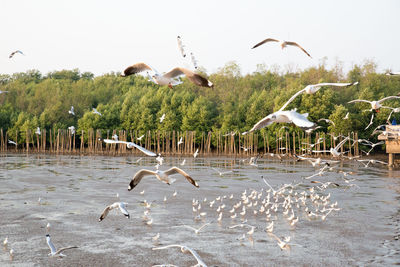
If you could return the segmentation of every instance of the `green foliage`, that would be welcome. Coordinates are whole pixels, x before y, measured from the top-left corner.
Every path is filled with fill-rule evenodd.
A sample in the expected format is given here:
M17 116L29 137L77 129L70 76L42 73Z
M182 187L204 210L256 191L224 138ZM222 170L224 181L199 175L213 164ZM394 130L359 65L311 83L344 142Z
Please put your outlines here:
M274 67L269 69L264 65L259 65L256 72L243 76L238 63L230 62L218 71L208 77L214 84L214 88L203 88L196 86L185 78L183 84L170 88L153 84L139 74L123 78L117 73L109 73L96 77L90 72L81 73L78 69L56 71L43 75L38 70L30 70L24 73L16 73L12 75L0 75L0 90L9 92L0 95L0 127L14 135L17 131L21 133L18 142L22 140L27 129L35 130L38 126L44 129L66 129L74 124L78 131L91 129L140 131L155 130L165 131L172 130L180 131L193 130L198 132L217 131L224 133L235 131L242 132L248 130L260 119L277 110L295 93L309 84L324 82L352 82L359 81L359 85L345 88L322 88L313 95L301 94L286 109L296 108L301 113L309 113L309 120L316 122L321 118L328 118L335 122L335 126L322 122L318 123L325 132L344 132L359 131L359 137L369 137L374 127L386 122L390 110L381 109L380 113L375 113L374 123L368 130L364 130L372 115L370 111L362 111L370 108L368 104L362 103L347 104L354 99L376 100L399 93L400 79L376 73L376 63L367 61L362 65L356 65L345 75L341 69L341 65L337 64L332 70L327 69L323 60L320 65L298 72L279 73L279 68ZM270 134L269 142L275 142L274 137L283 125L272 125L261 132ZM384 102L384 106L399 107L400 101L392 100ZM75 110L75 117L67 112L72 105ZM94 106L103 116L91 113ZM348 120L342 120L347 112L351 113ZM160 124L159 119L165 113L165 121ZM300 130L290 125L289 132Z

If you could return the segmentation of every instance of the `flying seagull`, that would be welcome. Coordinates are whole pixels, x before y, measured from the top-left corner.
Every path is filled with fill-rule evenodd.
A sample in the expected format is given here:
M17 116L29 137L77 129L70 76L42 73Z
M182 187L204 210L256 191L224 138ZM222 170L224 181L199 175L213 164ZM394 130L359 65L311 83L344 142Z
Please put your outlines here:
M313 94L317 92L320 88L326 86L343 87L347 87L355 85L359 84L357 83L359 82L356 82L352 83L320 83L318 84L308 85L304 88L296 93L282 106L280 110L284 110L288 104L289 104L299 95L303 93L309 94Z
M200 187L199 186L195 180L189 176L186 172L179 168L174 166L169 169L165 171L161 171L159 170L153 171L145 169L143 169L137 172L132 179L129 185L128 190L130 191L141 181L144 176L152 175L156 176L157 179L169 185L173 183L176 179L171 178L168 176L175 174L180 174L184 176L188 181L196 187Z
M74 126L72 126L68 127L69 131L70 129L71 135L74 135L76 130Z
M151 249L154 250L158 250L165 249L173 247L177 247L180 248L183 253L185 253L189 252L194 256L197 261L197 264L194 266L203 267L207 267L207 266L200 257L197 253L197 252L190 248L186 246L175 244L173 245L169 245L162 247L155 247Z
M70 109L68 112L69 114L74 115L75 115L74 111L74 107L72 105Z
M380 104L384 101L391 99L399 99L400 97L400 96L389 96L387 97L386 97L377 101L371 101L359 99L350 101L347 103L351 103L362 102L369 103L371 106L371 111L374 110L378 112L380 108L389 108L390 110L390 107L383 106Z
M75 246L64 247L57 250L56 249L50 238L50 235L48 234L46 234L46 240L51 252L47 255L52 256L58 256L60 257L67 256L61 253L62 251L74 248L78 248L79 247Z
M9 55L9 58L11 58L16 54L18 53L24 55L24 53L22 51L18 50L17 50L13 52Z
M174 84L175 86L183 82L175 79L180 76L185 75L190 81L199 86L208 87L213 88L213 83L207 79L200 75L195 73L192 71L181 67L177 67L166 73L162 75L153 68L144 63L137 63L128 67L124 70L124 74L120 76L124 77L138 73L147 70L153 71L154 75L152 76L153 80L156 84L163 85L168 85L171 89Z
M279 40L271 38L268 38L258 43L251 48L253 49L268 42L276 42L280 43L281 48L283 49L287 46L295 46L299 48L306 54L311 58L312 58L310 54L302 47L298 44L296 42Z
M92 111L93 113L101 116L103 115L99 112L98 112L96 108L93 108Z
M341 152L338 151L347 140L349 140L349 137L344 138L335 148L330 148L330 150L326 150L318 151L313 150L312 152L317 153L327 152L332 153L330 154L334 157L337 157L341 155Z
M400 75L400 72L389 72L385 74L389 76Z
M142 140L142 139L145 135L141 135L141 136L136 139L140 141Z
M163 114L160 118L160 123L162 123L165 118L165 117L166 116L164 112Z
M244 135L248 133L250 133L256 130L261 129L274 123L274 122L279 123L294 123L296 126L304 128L310 128L314 126L315 124L307 119L308 115L308 113L301 114L297 112L294 110L286 111L280 110L271 114L270 114L259 121L252 127L252 129L247 132L242 133L242 135Z
M138 149L142 152L149 156L157 156L157 154L153 152L146 149L145 148L138 145L133 142L122 141L109 139L104 139L103 141L106 143L110 144L114 144L119 143L128 145L127 146L127 148L132 148L134 147Z
M178 47L180 52L183 57L186 57L186 53L184 49L185 46L183 45L182 40L180 36L177 36Z
M193 65L195 69L198 69L198 63L195 57L194 56L194 55L191 51L190 56L191 54L191 60Z
M99 222L101 222L108 214L110 210L117 208L127 217L125 218L130 218L130 216L126 208L126 207L128 204L129 203L120 202L116 202L106 207L102 213L99 219Z

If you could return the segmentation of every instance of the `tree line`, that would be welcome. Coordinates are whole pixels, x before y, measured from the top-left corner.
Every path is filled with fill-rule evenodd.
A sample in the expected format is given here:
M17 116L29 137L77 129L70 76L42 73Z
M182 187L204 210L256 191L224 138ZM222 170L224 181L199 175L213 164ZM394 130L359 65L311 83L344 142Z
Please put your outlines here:
M228 63L218 71L207 77L215 84L214 88L201 88L183 79L184 83L175 87L159 86L148 81L145 77L138 75L120 78L120 73L110 73L95 77L91 72L81 72L77 69L56 71L43 75L39 70L31 70L11 75L0 75L0 90L9 92L0 94L0 128L7 131L10 138L15 138L16 133L21 135L17 138L23 142L23 132L30 128L34 133L37 127L44 129L65 129L74 125L78 134L89 129L118 130L145 132L149 130L172 131L220 132L225 133L247 131L260 119L277 110L295 93L310 84L325 82L359 82L359 85L343 88L323 88L313 95L302 94L290 104L287 109L297 108L299 113L309 113L309 120L317 123L318 119L325 118L332 120L336 125L318 122L322 127L318 131L338 133L358 132L360 138L370 138L373 129L378 125L385 123L391 110L381 109L375 116L373 125L367 130L363 129L368 125L371 116L370 107L367 103L348 104L347 102L354 99L376 100L400 93L400 77L388 76L383 73L378 73L376 63L368 61L360 65L355 65L345 74L340 65L329 69L323 64L300 71L283 71L267 69L264 65L259 65L256 72L242 76L240 68L235 62ZM261 130L263 134L267 130L273 135L281 129L282 125L275 124ZM385 106L400 107L400 101L395 99L385 102ZM292 125L287 125L289 132L300 130ZM75 107L75 116L67 113L71 106ZM96 108L102 116L93 113L91 108ZM161 124L159 119L165 112L165 119ZM344 118L349 111L349 119ZM400 115L393 113L394 118Z

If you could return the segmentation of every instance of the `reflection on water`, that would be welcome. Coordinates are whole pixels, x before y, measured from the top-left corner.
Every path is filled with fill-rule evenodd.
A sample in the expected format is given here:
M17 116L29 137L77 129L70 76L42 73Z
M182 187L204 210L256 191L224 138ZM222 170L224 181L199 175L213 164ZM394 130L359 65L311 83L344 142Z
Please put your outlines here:
M93 262L114 259L116 265L148 265L166 263L181 265L193 265L189 257L176 254L161 253L163 258L157 259L153 257L151 236L161 232L160 243L165 244L184 243L196 249L207 264L224 266L239 265L261 266L270 263L280 265L392 265L400 262L399 234L400 230L400 171L389 170L378 165L366 168L354 162L342 162L324 175L314 177L310 180L303 179L319 170L304 162L259 159L257 167L248 165L248 160L225 158L166 157L160 169L164 170L174 165L178 166L186 158L186 163L182 168L198 181L200 188L196 189L178 176L175 183L168 186L151 177L147 177L131 192L127 191L128 184L134 173L143 168L154 169L157 163L154 158L143 157L138 163L139 157L63 156L35 155L2 155L0 165L0 212L2 216L1 233L12 237L16 251L27 251L15 259L17 263L51 265L46 258L47 253L43 237L43 224L50 221L54 230L54 240L57 236L62 244L81 244L78 251L70 252L64 261L93 257ZM329 193L332 203L337 201L340 209L323 220L308 219L307 213L298 213L300 220L294 228L288 225L284 216L276 215L274 234L281 236L289 236L294 244L290 251L282 251L265 231L267 221L256 213L230 218L229 209L238 202L243 191L255 190L260 191L267 188L261 177L262 176L276 189L286 183L298 182L297 193L321 184L312 184L311 180L336 183L340 186L329 186L321 195L326 197ZM132 219L127 220L117 212L113 212L101 223L96 222L100 213L106 205L118 200L117 193L120 199L129 203L128 207ZM257 228L250 239L239 240L245 230L227 228L239 222L242 217ZM211 200L232 194L233 198L226 197L224 201L226 205L221 223L217 221L218 213L208 205ZM153 203L150 213L155 222L150 226L143 224L144 199ZM207 222L213 222L197 236L183 228L182 223L198 227ZM204 216L197 219L192 209L192 199L200 200ZM136 251L139 258L126 259L125 254ZM345 177L340 171L354 173ZM221 176L214 168L221 172L232 171ZM176 189L178 196L172 197ZM42 197L41 205L36 201Z

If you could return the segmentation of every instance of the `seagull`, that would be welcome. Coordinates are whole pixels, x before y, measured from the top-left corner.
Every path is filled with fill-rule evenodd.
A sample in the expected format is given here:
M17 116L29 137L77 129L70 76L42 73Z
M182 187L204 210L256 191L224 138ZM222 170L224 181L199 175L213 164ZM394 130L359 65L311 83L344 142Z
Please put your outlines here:
M8 140L9 145L10 144L14 144L13 145L17 146L17 143L11 140Z
M41 135L41 132L40 127L36 127L38 128L36 129L35 134L40 135Z
M380 163L378 164L388 165L388 163L382 161L371 159L367 159L363 160L357 160L357 161L362 163L366 168L370 165L368 164L373 164ZM366 164L363 162L367 162Z
M297 126L305 128L310 128L314 126L315 124L307 119L308 115L308 113L301 114L297 112L294 110L286 111L280 110L271 114L270 114L259 121L254 125L252 129L247 132L242 133L242 135L253 132L253 131L261 129L274 123L293 123Z
M194 55L191 51L190 56L191 54L191 61L195 69L198 69L198 63L194 56Z
M211 222L209 222L204 224L199 228L197 229L193 227L186 225L182 225L185 227L191 229L196 233L194 234L197 234L206 226L211 224Z
M12 261L14 256L14 250L12 249L10 249L9 253L10 257L11 262Z
M74 115L75 115L74 108L72 105L70 109L68 112L69 114Z
M69 131L70 129L71 135L73 135L75 134L75 127L73 126L68 127Z
M142 139L145 135L141 135L141 136L136 139L140 141L142 140Z
M113 134L112 137L113 140L118 141L118 135L117 134Z
M348 111L343 119L344 120L350 119L349 118L349 113Z
M267 233L271 236L278 241L278 245L282 250L285 249L290 249L290 247L288 243L283 241L274 234L271 232L272 233Z
M342 147L342 145L350 138L348 137L347 137L341 141L335 148L330 148L330 150L326 150L318 151L313 150L312 152L316 153L329 152L330 152L333 157L339 157L341 154L342 153L337 151Z
M128 190L131 191L141 180L144 176L152 175L156 176L157 179L169 185L173 183L177 179L170 178L169 175L177 174L181 174L182 175L192 184L196 187L200 187L199 186L196 181L180 168L174 166L169 169L165 171L162 171L158 170L154 171L143 169L137 172L132 179L129 185Z
M296 93L282 106L280 110L284 110L288 104L292 102L297 96L303 93L309 94L313 94L317 92L321 87L326 86L343 87L347 87L355 85L359 84L357 83L359 82L356 82L352 83L322 83L310 85L308 85L304 88Z
M96 108L93 108L92 111L94 114L97 114L101 116L103 115L99 112L98 112Z
M17 50L13 52L9 55L9 58L11 58L16 54L18 53L22 55L26 55L22 52L23 51Z
M75 246L64 247L57 250L56 249L50 238L50 235L48 234L46 234L46 240L51 252L47 255L52 256L58 256L60 257L67 256L61 253L62 251L74 248L78 248L79 247Z
M179 247L183 253L185 253L189 252L194 256L197 261L197 264L194 266L203 267L207 267L207 266L200 257L197 253L197 252L190 248L186 246L182 245L175 244L173 245L169 245L162 247L155 247L151 249L154 250L158 250L165 249L173 247Z
M182 166L184 166L186 162L186 159L185 159L182 161L183 162L179 164Z
M152 76L154 83L161 85L167 85L171 88L176 85L183 83L174 79L180 76L185 75L190 81L199 86L208 87L213 88L213 83L207 79L200 75L195 73L192 71L181 67L177 67L166 73L162 75L157 72L154 68L152 68L144 63L137 63L133 65L128 67L124 70L124 74L120 76L124 77L138 73L146 70L150 70L156 73Z
M225 175L224 174L230 173L233 171L228 171L222 172L215 168L211 168L214 170L221 176Z
M180 139L177 144L178 146L183 143L183 137L180 137Z
M195 154L194 152L193 156L195 159L197 157L199 153L198 154L199 149L196 149Z
M158 155L157 154L153 152L146 149L145 148L138 145L133 142L122 141L118 141L109 139L106 139L102 140L106 143L113 144L119 143L128 145L127 146L127 148L132 148L134 147L138 149L142 152L149 156L150 156L154 157Z
M295 42L290 41L286 41L282 40L282 41L276 39L270 38L268 38L258 43L251 48L253 49L259 46L268 42L276 42L280 43L281 48L283 49L287 46L295 46L299 48L306 54L311 58L312 58L311 56L305 49Z
M8 245L8 237L6 237L3 242L4 250L6 250Z
M162 123L165 118L165 113L163 113L163 114L160 118L160 123Z
M379 112L379 109L382 108L389 108L391 107L382 106L381 103L387 100L392 99L399 99L400 97L400 96L390 96L386 97L377 101L371 101L359 99L354 100L347 102L350 103L362 102L369 103L371 106L371 111L374 110L377 112Z
M392 109L392 110L389 115L387 119L388 122L390 118L392 114L392 113L396 113L400 112L400 107L396 108L392 108L388 107L391 109Z
M183 57L186 57L186 52L185 54L184 48L185 46L183 44L180 36L177 36L178 47L180 52Z
M99 222L101 222L108 214L110 210L117 208L127 217L125 218L130 218L130 216L125 206L129 205L127 204L129 203L121 202L116 202L106 207L102 213L99 219Z

